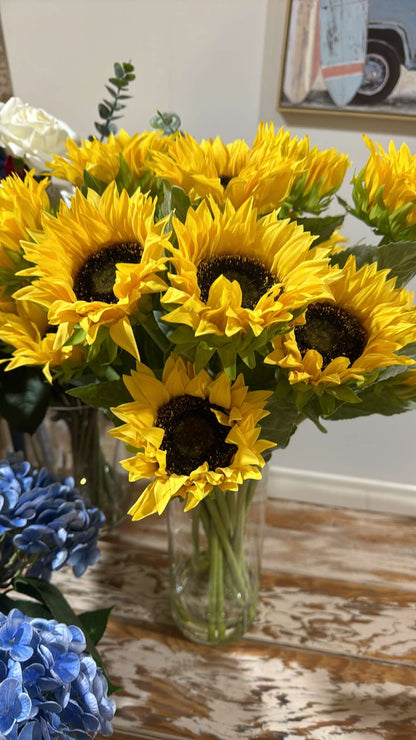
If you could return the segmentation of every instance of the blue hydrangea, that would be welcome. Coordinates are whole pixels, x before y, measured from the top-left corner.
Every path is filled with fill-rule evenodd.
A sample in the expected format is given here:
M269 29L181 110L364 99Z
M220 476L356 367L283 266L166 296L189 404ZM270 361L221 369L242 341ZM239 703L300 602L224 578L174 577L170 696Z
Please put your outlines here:
M72 477L59 482L45 469L33 469L29 463L18 457L0 461L0 586L7 585L15 573L24 571L27 576L50 579L52 571L57 570L66 564L71 565L75 576L81 576L89 565L96 563L100 555L97 543L99 532L105 520L103 513L98 509L89 505L75 487Z
M110 736L113 732L111 722L115 712L115 701L108 696L108 686L104 675L91 656L85 652L86 645L83 633L78 627L65 625L53 620L26 617L18 609L13 609L7 616L0 613L0 738L11 740L89 740L97 735Z

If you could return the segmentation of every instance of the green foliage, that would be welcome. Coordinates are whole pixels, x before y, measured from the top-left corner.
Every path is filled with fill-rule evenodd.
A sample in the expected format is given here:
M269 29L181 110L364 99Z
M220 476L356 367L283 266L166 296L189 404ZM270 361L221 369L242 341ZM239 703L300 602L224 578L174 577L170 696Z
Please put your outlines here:
M345 217L344 213L336 216L316 217L308 217L296 218L296 222L301 225L302 225L305 231L309 231L313 235L318 235L311 246L314 247L328 240L332 235L334 231L342 226Z
M350 255L354 255L358 269L365 264L371 264L377 262L378 270L387 269L391 272L389 277L396 277L396 286L401 287L407 284L416 274L416 242L395 242L391 243L371 246L367 245L359 245L345 249L332 256L332 263L343 267Z
M384 381L379 382L363 389L360 395L360 403L355 405L345 404L340 407L330 416L330 420L351 419L374 414L379 414L387 416L405 412L409 410L416 409L416 386L407 386L402 383L399 375Z
M68 395L72 396L81 400L87 405L97 408L109 408L132 400L129 393L124 385L123 381L121 379L112 381L102 381L76 387L67 391Z
M150 121L150 124L154 129L163 131L163 135L170 135L175 133L180 130L181 124L181 120L178 114L174 112L162 112L157 109L157 115L153 116Z
M86 170L84 170L83 175L84 181L82 186L80 189L83 195L86 196L89 189L96 191L101 196L107 187L107 183L98 179Z
M12 428L20 432L34 433L45 416L51 397L51 386L47 383L40 367L22 367L7 372L0 365L0 404L0 415L6 419Z
M266 439L273 442L280 448L285 448L288 444L300 421L304 418L297 408L294 402L294 395L286 379L282 378L280 382L276 385L276 389L271 398L267 402L266 409L270 412L268 416L261 420L262 436Z
M129 83L135 79L134 66L130 63L114 63L114 76L109 78L109 84L105 86L110 96L111 100L105 99L98 105L99 116L103 121L94 123L96 129L100 135L100 141L102 141L112 133L117 133L117 127L114 122L124 116L118 114L127 107L122 101L129 99L131 96L126 94Z
M354 203L354 207L350 207L342 198L337 198L347 211L374 229L375 233L382 235L385 241L391 242L416 240L416 224L407 224L407 217L416 205L416 198L406 203L391 214L384 201L384 183L380 186L375 194L373 206L370 206L367 190L364 183L363 170L353 179L353 187L352 196Z

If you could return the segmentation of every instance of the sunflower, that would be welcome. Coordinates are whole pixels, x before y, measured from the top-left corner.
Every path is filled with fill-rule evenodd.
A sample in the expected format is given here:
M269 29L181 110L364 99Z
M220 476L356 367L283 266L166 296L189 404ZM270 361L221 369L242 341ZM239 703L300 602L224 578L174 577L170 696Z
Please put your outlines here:
M16 275L16 270L25 266L21 241L30 237L30 233L40 229L42 214L50 208L49 199L46 191L49 184L48 178L36 181L33 170L26 173L23 181L17 174L13 174L1 181L0 194L0 265L1 275L0 304L9 310L13 310L13 301L9 298L10 294L23 283Z
M196 374L192 365L178 356L171 355L166 362L161 381L157 379L149 368L139 363L136 370L123 379L134 401L112 409L113 413L124 423L109 432L137 451L135 455L121 462L131 481L148 478L152 480L128 513L137 520L155 512L162 513L170 499L176 496L187 498L185 510L192 509L217 486L224 491L236 491L245 479L261 479L260 469L266 464L261 454L275 444L259 438L260 430L258 422L269 413L263 409L270 393L266 391L249 391L241 374L233 383L222 373L213 378L204 370Z
M321 150L316 146L311 149L308 135L301 139L291 136L290 132L282 128L275 134L273 122L268 125L261 122L253 145L253 158L259 161L272 157L291 162L294 173L294 178L287 199L287 206L291 211L292 215L295 213L299 214L305 211L319 213L326 208L329 203L329 198L338 190L342 183L350 163L348 156L332 148L327 150Z
M378 233L383 234L393 241L416 238L416 155L412 155L409 148L404 142L397 151L394 144L390 141L387 153L378 143L374 143L368 136L363 135L364 140L370 151L370 156L365 166L353 180L353 195L356 206L356 212L358 216L377 229Z
M48 381L52 384L52 376L51 371L60 368L82 368L85 364L85 354L81 348L71 346L55 347L56 334L48 323L47 314L45 310L33 303L21 300L15 303L16 313L0 312L0 340L10 346L12 355L5 370L12 370L19 367L34 366L41 366L44 374Z
M94 343L101 328L108 327L112 341L138 358L138 353L130 321L140 308L142 296L163 290L166 286L159 273L166 269L163 252L166 239L162 234L165 222L154 223L154 202L137 190L131 198L125 190L119 194L114 183L107 188L102 196L90 190L86 198L77 190L70 208L63 203L57 217L45 216L42 231L34 235L34 243L25 242L25 256L34 266L24 272L32 278L32 283L15 294L16 299L31 300L47 309L49 324L58 325L56 347L67 343L78 324L85 333L88 345ZM128 269L122 269L127 262Z
M120 167L120 154L124 157L133 176L138 179L148 168L148 160L150 152L154 149L161 149L166 145L163 141L160 132L147 132L137 133L132 137L121 129L116 136L112 132L106 141L102 142L95 138L91 140L83 140L80 145L71 140L67 140L67 151L65 156L55 156L50 165L54 176L61 179L67 180L76 186L81 187L84 181L84 171L86 170L90 175L103 182L108 183L115 179Z
M283 158L277 149L272 152L267 148L253 150L242 140L237 140L229 144L224 144L218 136L215 140L198 142L190 134L170 139L167 152L154 152L152 158L152 168L155 175L183 188L193 203L209 195L220 205L224 205L228 198L236 208L251 196L260 213L268 212L280 206L287 198L299 167L299 163L289 157Z
M295 311L304 307L312 300L332 296L324 278L329 272L325 250L309 248L314 238L293 221L277 220L275 212L259 219L251 201L247 201L236 211L229 201L222 211L212 200L209 206L204 200L196 210L189 209L185 223L173 218L178 247L171 249L173 270L169 275L171 286L162 298L163 304L170 312L162 318L168 322L188 325L197 337L212 335L228 338L251 331L256 338L265 329L276 329L292 320Z
M299 317L296 328L285 336L276 337L273 341L274 351L266 357L265 363L275 364L287 370L289 379L292 384L300 383L329 388L350 382L363 383L366 375L377 369L394 365L411 365L414 361L397 351L416 340L416 311L412 303L412 294L405 290L395 288L395 279L387 279L389 270L377 270L377 264L365 265L357 271L354 257L350 257L342 270L335 269L331 287L334 299L312 302L303 317Z

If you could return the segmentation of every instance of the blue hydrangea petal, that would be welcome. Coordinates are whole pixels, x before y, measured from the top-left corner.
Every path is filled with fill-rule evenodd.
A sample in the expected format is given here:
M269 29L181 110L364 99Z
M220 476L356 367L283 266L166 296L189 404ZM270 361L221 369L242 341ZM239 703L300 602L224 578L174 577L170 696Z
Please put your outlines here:
M56 660L51 668L51 674L61 680L63 684L71 682L78 677L80 668L80 662L78 656L72 653L69 653Z

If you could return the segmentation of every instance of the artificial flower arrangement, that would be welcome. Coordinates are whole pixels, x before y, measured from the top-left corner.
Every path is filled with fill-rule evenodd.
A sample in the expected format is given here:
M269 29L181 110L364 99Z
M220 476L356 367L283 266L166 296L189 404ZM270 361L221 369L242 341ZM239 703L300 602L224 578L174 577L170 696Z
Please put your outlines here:
M371 153L367 165L352 177L352 204L338 198L339 215L327 213L350 167L349 157L332 149L322 150L282 129L261 122L252 145L240 139L226 145L219 137L199 142L181 130L177 114L159 113L151 122L153 130L130 135L114 127L129 83L134 78L132 64L116 65L107 100L100 105L99 136L79 142L70 136L61 151L50 152L46 177L39 179L35 169L5 178L0 189L2 240L0 255L0 330L5 362L2 382L19 369L33 368L40 393L29 411L39 421L55 386L92 407L104 408L115 426L110 433L127 445L123 464L131 480L147 482L129 513L135 521L180 503L190 518L192 552L174 597L174 617L192 638L215 643L242 633L254 618L255 587L245 553L245 530L257 483L273 448L285 447L301 422L310 419L322 432L326 422L378 413L389 415L416 408L416 313L412 294L404 287L416 272L416 159L404 144L397 151L392 143L388 153L366 138ZM364 221L381 240L378 245L347 246L340 230L347 212ZM53 205L48 195L51 176L73 186L73 195ZM0 112L0 143L32 166L30 146L13 149ZM15 420L15 410L6 393L1 412ZM204 615L193 619L191 602L202 604ZM228 629L228 599L233 603L234 628ZM184 594L190 581L194 591L186 602ZM194 584L205 579L206 595ZM198 633L192 632L192 621L198 621Z

